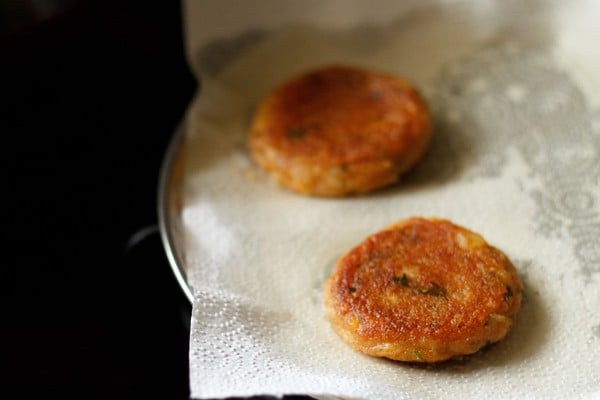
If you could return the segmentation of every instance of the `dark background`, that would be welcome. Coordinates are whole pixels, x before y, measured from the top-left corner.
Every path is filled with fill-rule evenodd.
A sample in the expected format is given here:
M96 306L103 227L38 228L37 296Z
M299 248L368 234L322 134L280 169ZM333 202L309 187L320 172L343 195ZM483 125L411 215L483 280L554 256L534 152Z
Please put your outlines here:
M2 380L0 386L1 398L45 398L53 396L95 399L134 398L188 399L187 357L190 307L172 274L156 230L127 246L137 231L157 225L156 199L159 170L167 145L197 86L184 61L180 7L178 1L4 1L0 2L0 130L2 141L2 169L5 174L3 231L9 238L3 241L2 286Z

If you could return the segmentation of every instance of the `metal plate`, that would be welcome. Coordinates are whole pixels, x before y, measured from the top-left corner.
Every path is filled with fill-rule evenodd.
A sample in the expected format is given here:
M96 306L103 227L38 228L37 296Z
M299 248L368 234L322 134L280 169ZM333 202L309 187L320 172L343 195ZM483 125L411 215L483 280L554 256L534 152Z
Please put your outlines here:
M183 174L184 160L183 142L185 129L182 123L175 132L167 149L160 171L158 193L158 208L159 228L162 242L164 246L169 263L178 282L189 301L193 302L193 295L187 281L182 243L183 232L182 223L180 218L182 205L181 196L181 190Z
M413 37L423 39L423 52L416 53L425 59L439 62L440 69L431 67L435 78L428 89L437 118L437 138L420 170L413 178L413 183L434 181L448 187L451 182L474 183L498 178L506 168L512 168L503 181L521 197L491 202L499 207L483 214L494 239L518 256L519 269L526 273L530 296L523 309L524 322L516 326L515 339L504 343L504 352L489 353L464 368L470 371L517 362L533 366L542 359L541 349L561 348L560 344L549 342L554 338L569 338L570 346L585 346L600 336L596 307L597 293L588 289L597 281L598 194L600 113L595 60L600 60L590 37L575 16L559 18L566 9L555 9L554 5L517 13L493 4L506 13L486 11L481 15L503 16L502 21L514 21L514 30L499 29L480 43L475 34L496 25L491 18L488 24L474 24L472 29L452 36L457 39L474 37L473 48L467 42L464 53L457 57L452 47L430 48L428 35L415 34L425 25L439 33L439 21L450 21L444 33L459 25L452 22L464 18L458 7L440 7L439 12L416 14L417 23L392 25L412 39L404 45L414 49ZM186 296L192 301L194 292L188 282L197 282L192 264L186 265L186 245L182 211L186 145L185 124L175 131L161 169L158 197L160 233L173 271ZM564 367L588 357L580 366L594 364L593 352L572 352L559 364L545 361L538 366L550 375L554 372L563 378L568 371L572 379L582 377L580 367L569 370ZM219 66L221 50L232 55L256 37L252 34L212 48L219 50L213 57L204 52L202 59L216 61L210 66ZM552 325L548 314L549 304L578 311L561 314L583 328L573 334L565 323ZM361 49L372 39L382 38L376 31L359 29L351 36L364 38ZM521 393L530 387L550 392L548 382L533 376ZM462 209L454 213L477 224L483 219L476 214L462 213ZM541 258L528 248L536 245L538 238L541 243L554 243L540 250ZM491 375L475 374L472 381L492 382ZM464 192L462 203L452 200L452 207L474 203ZM523 211L524 218L505 218L502 213L512 214ZM567 289L570 295L557 301L551 300L561 292ZM556 251L555 261L544 261L550 250ZM420 380L420 371L410 370L408 374ZM427 77L423 68L414 71L416 75ZM517 203L531 208L510 207ZM198 289L196 296L200 300L203 294ZM424 62L415 64L431 66Z

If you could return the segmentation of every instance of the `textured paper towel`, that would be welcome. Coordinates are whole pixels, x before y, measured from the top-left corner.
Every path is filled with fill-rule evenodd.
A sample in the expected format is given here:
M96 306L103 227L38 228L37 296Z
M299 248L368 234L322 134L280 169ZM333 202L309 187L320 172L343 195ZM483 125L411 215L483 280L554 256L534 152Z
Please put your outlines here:
M547 4L538 2L526 8L511 2L433 3L411 12L404 2L391 2L385 13L363 7L352 13L352 6L367 3L349 2L343 12L330 1L317 12L250 13L244 3L273 6L270 2L240 2L230 14L219 13L219 2L187 2L190 61L202 80L202 91L189 109L185 145L186 159L182 218L185 228L186 271L194 296L190 350L191 397L208 398L265 394L302 394L377 399L545 398L598 398L600 391L600 72L599 28L589 16L598 14L598 3ZM393 222L414 215L444 217L480 233L512 259L525 283L523 307L513 330L504 341L462 363L423 368L368 357L351 350L331 330L322 306L322 286L338 257L368 235ZM431 149L421 164L400 185L367 196L342 199L307 198L277 187L250 161L246 141L248 124L259 99L274 86L297 73L334 61L399 73L416 83L432 106L436 127ZM215 15L222 15L229 30L215 23L200 34L194 28ZM249 26L244 16L259 15L257 26ZM286 26L272 22L288 18L300 23ZM297 8L301 1L282 4Z

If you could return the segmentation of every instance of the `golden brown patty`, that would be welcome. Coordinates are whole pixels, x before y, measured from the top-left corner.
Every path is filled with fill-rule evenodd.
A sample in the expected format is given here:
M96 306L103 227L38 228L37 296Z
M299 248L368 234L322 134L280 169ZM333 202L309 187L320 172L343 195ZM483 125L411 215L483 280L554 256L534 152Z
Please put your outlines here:
M399 176L410 168L421 158L429 143L432 129L432 122L426 105L416 90L408 83L394 76L347 67L328 67L301 76L272 91L260 105L250 130L249 144L255 161L282 185L304 194L326 196L341 196L353 193L363 193L396 182Z
M488 245L481 236L445 220L412 218L393 225L369 237L338 261L334 272L325 285L325 304L328 317L338 335L352 347L366 354L404 361L427 362L441 361L456 356L474 353L487 344L499 341L507 334L520 307L522 284L513 265L501 251Z

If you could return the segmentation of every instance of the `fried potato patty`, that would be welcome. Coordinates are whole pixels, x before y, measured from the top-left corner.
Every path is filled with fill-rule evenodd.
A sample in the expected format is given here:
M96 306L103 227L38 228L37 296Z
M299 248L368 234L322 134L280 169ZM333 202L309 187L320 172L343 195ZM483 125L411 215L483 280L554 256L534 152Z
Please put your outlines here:
M363 242L339 259L333 273L325 284L324 299L327 315L336 333L353 348L369 355L411 362L435 362L474 353L488 344L501 340L509 331L520 307L522 284L514 266L501 251L487 244L481 236L446 220L417 218L411 218L393 225L366 238Z
M355 193L364 193L393 183L420 160L429 144L432 130L432 122L427 105L416 90L408 83L394 76L345 66L333 66L311 72L292 80L271 92L260 105L250 128L249 143L254 160L281 185L303 194L321 196L342 196Z

